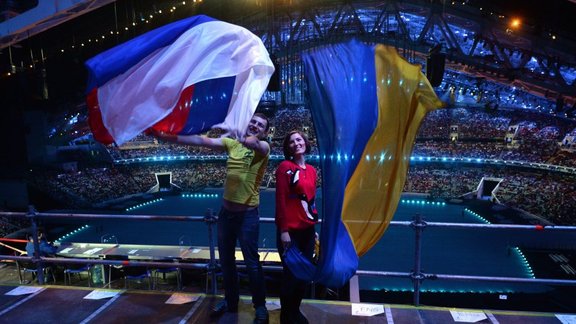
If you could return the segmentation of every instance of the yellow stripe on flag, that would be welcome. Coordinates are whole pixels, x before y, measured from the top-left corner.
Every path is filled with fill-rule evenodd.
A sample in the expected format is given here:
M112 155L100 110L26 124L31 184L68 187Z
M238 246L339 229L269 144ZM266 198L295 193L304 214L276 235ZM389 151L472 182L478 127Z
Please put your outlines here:
M346 188L342 213L342 220L351 236L358 256L362 256L380 239L390 222L396 210L406 178L414 141L422 120L428 112L443 106L433 89L421 70L421 66L412 64L403 59L392 46L377 45L375 51L375 59L379 112L377 126L366 146L360 161Z

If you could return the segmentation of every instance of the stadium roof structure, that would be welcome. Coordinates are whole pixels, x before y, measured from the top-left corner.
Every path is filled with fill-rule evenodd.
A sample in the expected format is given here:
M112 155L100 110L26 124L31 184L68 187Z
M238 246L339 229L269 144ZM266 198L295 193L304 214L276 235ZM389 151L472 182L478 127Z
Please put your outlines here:
M269 51L280 57L295 56L302 50L354 38L367 42L390 44L402 49L405 56L416 58L421 61L435 48L446 54L446 69L520 88L527 92L562 103L562 107L573 110L576 101L576 25L572 21L576 15L576 0L551 0L544 2L537 0L463 0L457 1L435 0L387 0L383 1L323 0L241 0L232 1L216 0L142 1L120 0L60 0L54 1L22 0L18 1L4 1L0 6L0 78L42 70L55 83L78 87L84 84L85 76L81 73L69 74L66 70L83 69L82 64L86 59L106 49L165 23L196 14L205 14L246 27L262 38Z

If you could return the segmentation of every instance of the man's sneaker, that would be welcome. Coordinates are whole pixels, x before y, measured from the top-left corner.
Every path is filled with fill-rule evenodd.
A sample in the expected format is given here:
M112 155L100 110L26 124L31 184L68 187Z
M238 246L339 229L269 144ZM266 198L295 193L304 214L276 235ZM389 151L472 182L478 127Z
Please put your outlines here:
M222 315L227 312L234 313L238 311L237 307L238 306L234 307L229 306L226 300L222 300L215 305L212 310L211 317L218 317Z
M255 310L255 315L254 324L268 324L269 322L269 316L267 308L264 306L257 306Z

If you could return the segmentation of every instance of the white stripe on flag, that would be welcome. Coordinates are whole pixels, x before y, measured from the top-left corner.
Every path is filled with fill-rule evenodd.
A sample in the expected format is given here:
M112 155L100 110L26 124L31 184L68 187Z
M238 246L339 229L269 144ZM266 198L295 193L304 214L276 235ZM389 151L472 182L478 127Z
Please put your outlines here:
M243 134L274 70L274 66L261 40L249 31L239 26L219 21L213 21L201 24L185 32L172 44L153 53L132 68L100 87L98 91L98 98L104 124L118 145L131 139L169 114L176 104L182 90L189 86L205 80L225 77L236 76L236 83L228 115L221 126L233 133Z

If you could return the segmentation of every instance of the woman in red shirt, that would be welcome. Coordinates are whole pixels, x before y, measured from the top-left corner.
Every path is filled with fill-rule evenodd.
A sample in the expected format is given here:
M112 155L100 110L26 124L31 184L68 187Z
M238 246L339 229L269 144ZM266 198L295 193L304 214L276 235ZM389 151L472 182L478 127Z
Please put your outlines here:
M317 176L316 169L305 162L305 155L310 152L311 148L308 140L304 134L298 131L292 131L284 137L283 148L285 160L281 162L276 171L276 215L275 220L277 227L277 247L283 262L283 272L282 285L280 294L281 310L280 323L309 323L299 309L305 292L306 282L300 280L295 277L284 261L284 252L291 246L297 247L303 255L312 260L315 246L315 230L314 226L318 221L318 216L315 204L316 180Z

